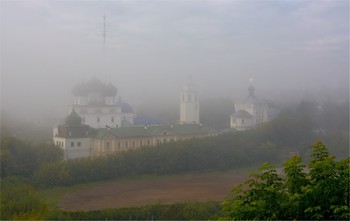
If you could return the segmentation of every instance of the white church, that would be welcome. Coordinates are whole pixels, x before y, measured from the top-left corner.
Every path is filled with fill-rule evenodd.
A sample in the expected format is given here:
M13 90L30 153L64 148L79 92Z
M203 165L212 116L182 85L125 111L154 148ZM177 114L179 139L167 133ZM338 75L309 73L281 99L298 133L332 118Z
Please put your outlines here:
M249 129L253 128L262 123L267 122L278 115L279 111L268 107L267 103L263 101L256 97L254 93L255 89L252 83L252 79L250 79L250 84L248 88L249 93L247 97L242 100L242 101L235 103L234 108L235 106L235 111L230 117L230 127L240 131Z
M107 126L112 127L116 127L124 125L133 125L135 115L131 106L127 103L122 101L120 97L117 100L117 88L110 83L109 84L105 84L100 81L95 77L85 83L81 83L74 88L72 92L74 96L74 101L73 105L70 110L70 112L74 108L76 113L82 118L82 123L86 124L94 128L103 128Z
M117 89L111 84L104 84L95 78L86 83L76 86L73 90L74 100L74 104L70 109L70 113L66 118L64 123L57 125L53 130L53 143L64 150L65 160L86 157L106 156L116 152L125 151L138 148L145 146L154 146L165 142L180 141L217 135L216 131L201 124L199 120L199 96L193 84L189 81L184 87L180 96L180 118L178 124L148 125L134 125L134 121L135 115L131 106L126 103L116 99Z

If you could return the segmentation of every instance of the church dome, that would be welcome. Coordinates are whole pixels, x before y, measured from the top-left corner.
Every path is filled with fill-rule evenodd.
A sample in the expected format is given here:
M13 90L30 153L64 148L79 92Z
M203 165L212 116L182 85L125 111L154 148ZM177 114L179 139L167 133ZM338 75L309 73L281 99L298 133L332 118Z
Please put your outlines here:
M251 83L250 86L248 88L249 94L245 99L238 103L240 104L257 105L265 105L265 103L256 97L254 94L255 89L253 85Z
M72 93L76 96L86 96L91 93L98 93L102 95L103 96L115 96L117 93L117 88L110 83L109 84L105 84L101 82L101 81L94 77L86 83L82 83L73 88Z
M76 113L74 109L73 109L71 113L66 117L65 122L67 125L74 126L81 125L82 121L81 117Z
M251 119L253 116L248 112L244 110L240 110L236 111L232 116L235 118L246 119Z

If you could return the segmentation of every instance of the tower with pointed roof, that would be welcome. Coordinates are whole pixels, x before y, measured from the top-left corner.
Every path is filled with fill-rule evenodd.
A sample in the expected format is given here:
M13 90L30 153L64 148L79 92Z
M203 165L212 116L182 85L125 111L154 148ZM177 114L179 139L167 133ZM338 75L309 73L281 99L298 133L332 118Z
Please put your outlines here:
M188 83L183 87L180 98L180 123L199 123L199 97L198 93L195 88L194 84L192 83L190 79L189 79Z
M269 121L267 117L268 108L267 104L256 97L254 93L255 89L252 83L252 79L250 79L250 84L248 88L249 95L243 100L241 102L235 103L235 112L231 115L230 120L231 129L232 128L239 130L244 130L252 128L261 123Z

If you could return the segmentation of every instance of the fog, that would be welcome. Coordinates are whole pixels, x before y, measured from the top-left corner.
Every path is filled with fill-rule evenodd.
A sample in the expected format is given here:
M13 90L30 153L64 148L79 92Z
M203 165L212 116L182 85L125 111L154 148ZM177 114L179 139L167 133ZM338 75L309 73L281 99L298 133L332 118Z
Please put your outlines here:
M166 105L179 102L179 93L190 75L202 98L224 97L236 100L247 94L249 78L253 78L257 96L275 101L298 100L307 97L328 97L332 99L348 99L349 77L349 1L228 1L223 0L201 1L137 1L41 1L29 0L23 1L1 0L1 111L7 111L19 117L34 119L44 116L53 117L64 117L73 101L72 88L79 83L88 81L94 76L106 83L111 81L118 89L118 95L133 106L158 105ZM106 16L106 33L105 44L103 37L103 15Z

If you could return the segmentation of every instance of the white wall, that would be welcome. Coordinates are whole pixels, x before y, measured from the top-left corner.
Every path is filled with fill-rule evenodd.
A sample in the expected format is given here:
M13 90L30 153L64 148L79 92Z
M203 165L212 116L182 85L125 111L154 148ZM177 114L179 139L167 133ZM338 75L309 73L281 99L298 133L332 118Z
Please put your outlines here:
M64 159L73 159L86 157L90 157L91 155L91 138L69 138L55 137L53 138L55 146L58 146L63 149L64 153ZM74 142L74 146L70 145ZM78 146L78 143L80 143L80 146Z

